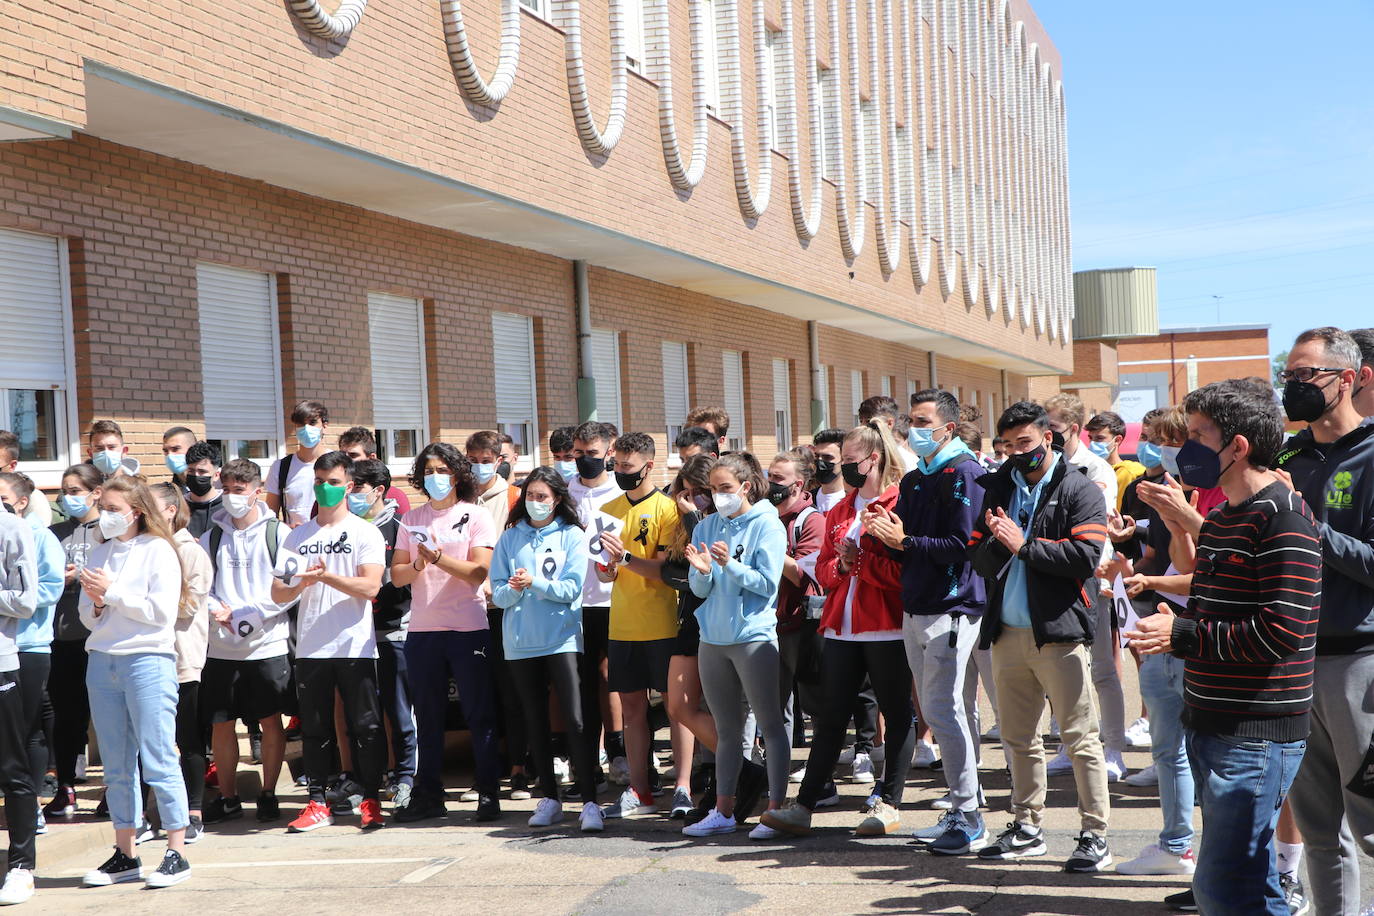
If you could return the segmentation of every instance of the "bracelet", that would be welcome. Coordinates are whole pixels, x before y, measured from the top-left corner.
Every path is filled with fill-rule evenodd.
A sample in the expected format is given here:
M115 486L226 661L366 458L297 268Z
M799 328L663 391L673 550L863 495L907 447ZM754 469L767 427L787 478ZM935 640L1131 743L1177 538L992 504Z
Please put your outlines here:
M107 606L104 604L95 604L93 601L93 607L97 610L104 610Z

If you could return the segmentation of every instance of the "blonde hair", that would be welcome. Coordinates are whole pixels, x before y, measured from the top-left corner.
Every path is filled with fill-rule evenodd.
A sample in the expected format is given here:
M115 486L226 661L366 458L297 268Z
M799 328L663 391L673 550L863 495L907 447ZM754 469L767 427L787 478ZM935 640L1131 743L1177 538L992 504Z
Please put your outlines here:
M1045 401L1043 406L1046 412L1058 414L1067 425L1077 425L1081 430L1085 422L1086 412L1084 402L1078 396L1065 393L1061 393L1052 396Z
M869 454L878 453L881 472L880 487L883 491L899 483L905 473L905 467L892 432L882 420L876 418L870 420L864 425L854 428L847 433L844 440L846 444L853 442L862 446Z
M169 544L178 557L179 568L181 561L172 530L168 525L149 486L141 480L123 475L107 478L103 485L102 496L112 493L120 493L135 511L141 513L137 523L140 534L148 534L162 539ZM179 608L183 610L189 606L191 599L185 571L182 567Z

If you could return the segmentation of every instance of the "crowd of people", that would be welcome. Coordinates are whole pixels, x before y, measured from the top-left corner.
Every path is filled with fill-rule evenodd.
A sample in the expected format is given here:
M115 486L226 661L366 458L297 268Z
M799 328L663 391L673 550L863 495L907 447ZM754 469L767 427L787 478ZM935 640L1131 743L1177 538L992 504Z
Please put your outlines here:
M810 834L814 812L840 803L836 773L871 788L853 828L860 837L898 834L908 771L939 762L948 790L913 839L928 854L1006 860L1046 855L1047 775L1072 772L1080 825L1065 871L1192 876L1192 887L1165 902L1210 914L1358 914L1360 853L1374 848L1374 421L1374 332L1314 328L1289 351L1281 400L1268 379L1213 382L1144 417L1132 461L1122 454L1127 424L1066 394L1007 406L985 454L977 414L937 387L913 393L907 411L886 395L865 399L854 429L827 429L767 460L726 448L731 418L719 407L693 409L670 464L650 436L591 420L549 435L550 463L517 478L514 443L494 430L422 447L401 490L364 427L332 434L326 405L304 400L291 414L298 446L266 471L176 426L163 437L168 480L149 483L114 421L95 421L86 437L90 460L65 470L55 508L21 471L15 437L0 440L0 776L11 846L0 904L32 897L36 838L49 820L73 818L93 724L105 789L94 815L113 821L115 850L83 883L170 886L191 876L186 847L249 809L239 794L243 734L262 776L253 816L299 834L354 817L360 830L446 818L445 733L460 726L472 736L474 820L501 820L503 799L539 799L527 824L547 828L574 812L581 832L603 832L614 819L668 814L689 838L731 834L753 818L749 838L776 841ZM1118 863L1109 845L1110 781L1159 786L1159 839ZM1011 776L1010 820L1000 832L988 824L979 768L984 737L1000 740ZM303 807L284 814L277 796L289 738L299 735ZM1121 674L1123 657L1136 660L1144 710L1128 725ZM652 740L665 714L673 768L661 775ZM146 874L137 847L162 833L163 859ZM1152 766L1128 775L1122 751L1148 745ZM1048 704L1060 751L1047 762L1041 724ZM987 730L979 720L980 681L998 718ZM1297 876L1306 849L1308 888Z

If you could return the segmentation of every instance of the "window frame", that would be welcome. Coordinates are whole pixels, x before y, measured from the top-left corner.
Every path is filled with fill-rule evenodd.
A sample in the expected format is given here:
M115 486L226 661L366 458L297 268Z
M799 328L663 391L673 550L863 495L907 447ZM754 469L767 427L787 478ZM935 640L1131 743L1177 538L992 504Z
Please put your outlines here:
M535 321L533 317L522 313L493 310L490 314L493 321L499 315L517 318L524 322L528 331L528 350L530 361L530 397L531 415L529 420L502 420L499 400L495 385L497 376L493 375L493 393L494 423L492 428L501 433L511 434L513 439L520 441L511 431L520 427L527 427L524 433L525 441L512 473L526 474L539 464L540 440L538 385L538 351L535 336ZM495 349L495 343L493 339L493 354ZM493 337L495 328L493 323Z
M674 443L677 437L685 427L687 414L691 409L691 400L690 385L691 377L689 348L686 342L666 339L660 341L661 365L661 372L663 379L665 430L667 434L668 468L676 468L682 466ZM667 352L669 347L681 348L682 358L681 417L677 423L671 422L671 417L678 405L669 405L668 400L672 388L668 374Z
M723 349L722 354L722 372L724 395L724 406L730 414L730 426L726 447L733 451L747 451L747 424L746 420L747 402L745 398L744 372L744 355L742 351ZM733 408L728 375L725 369L731 355L737 361L738 369L736 400L739 408L737 413Z
M386 418L378 417L376 409L376 365L374 360L370 368L373 391L372 419L373 433L378 445L378 456L388 468L393 477L408 475L413 466L414 460L429 440L431 421L429 406L429 395L428 356L425 323L425 300L421 297L406 296L373 290L366 291L370 337L377 331L371 327L373 296L383 296L393 299L414 302L416 313L416 329L418 333L420 369L421 426L417 428L378 422ZM395 435L397 433L414 433L414 453L407 456L399 456L394 447Z

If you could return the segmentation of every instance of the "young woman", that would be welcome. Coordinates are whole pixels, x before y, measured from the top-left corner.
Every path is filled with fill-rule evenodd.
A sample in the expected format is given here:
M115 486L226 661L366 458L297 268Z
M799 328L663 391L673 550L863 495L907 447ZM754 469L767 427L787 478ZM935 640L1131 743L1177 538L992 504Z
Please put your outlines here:
M171 530L186 582L187 600L180 605L175 627L176 667L178 686L178 701L176 715L176 741L180 756L181 771L186 787L189 822L185 840L188 844L198 841L203 828L201 814L202 800L205 793L206 757L205 737L200 723L198 699L200 678L207 654L209 635L208 593L213 582L213 570L210 558L188 529L190 510L180 488L173 483L161 482L150 488L163 516Z
M497 536L491 517L477 502L477 481L469 461L449 443L430 443L417 455L410 478L411 485L427 494L429 501L405 514L392 557L392 582L398 587L412 586L411 615L405 649L417 729L418 765L410 802L394 815L400 823L445 816L442 761L449 677L456 681L464 715L470 729L476 763L477 821L499 819L500 758L496 734L497 708L489 652L491 645L486 604L482 594Z
M914 750L912 682L903 640L900 563L892 557L883 543L864 529L869 519L878 513L891 517L904 467L888 426L880 420L853 429L843 438L841 471L851 492L826 515L826 531L817 565L817 579L827 593L819 627L825 638L822 660L823 703L803 781L795 802L786 809L764 813L763 822L776 829L799 835L809 833L811 816L836 763L853 699L867 673L885 721L885 776L863 808L864 818L855 831L861 835L884 835L900 828L898 809Z
M175 622L188 594L172 533L150 489L137 478L122 475L106 480L99 500L101 533L108 539L96 548L79 576L83 593L79 605L81 620L89 628L87 685L105 772L109 807L116 834L116 852L104 863L84 876L87 887L140 880L142 873L141 861L134 856L135 827L142 822L139 772L155 793L169 845L161 864L146 880L149 887L166 887L190 878L191 868L183 853L188 816L185 787L176 751L177 676L176 672Z
M523 708L527 736L543 795L528 823L534 827L550 826L563 818L553 752L549 712L550 687L556 693L583 803L580 825L584 832L598 832L604 828L602 813L594 800L596 765L582 731L579 655L583 648L581 599L586 570L586 538L562 474L546 466L534 469L520 487L520 495L494 551L491 566L492 602L502 609L503 650Z
M89 463L70 466L62 476L59 503L68 520L55 524L51 530L59 540L65 555L64 590L55 610L48 694L54 712L53 753L58 785L57 792L41 813L47 818L71 818L77 811L76 781L78 758L84 753L90 722L90 713L86 686L87 656L85 643L89 632L79 618L78 607L81 590L78 573L84 569L93 551L103 540L98 527L99 512L98 505L104 476Z
M779 689L780 665L776 633L776 602L786 549L786 535L774 506L767 499L769 487L757 460L746 452L723 455L711 470L710 480L716 512L702 520L685 552L691 566L690 581L692 592L705 600L695 613L702 631L698 659L703 689L717 725L716 807L704 820L683 827L683 834L697 837L731 833L736 829L735 791L743 760L741 753L745 727L744 700L748 701L766 741L770 811L780 807L786 798L791 742L783 718ZM776 831L761 823L749 834L756 839L772 839ZM741 820L753 813L741 808Z

